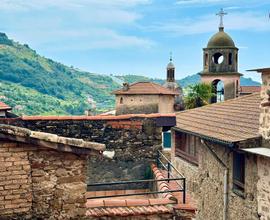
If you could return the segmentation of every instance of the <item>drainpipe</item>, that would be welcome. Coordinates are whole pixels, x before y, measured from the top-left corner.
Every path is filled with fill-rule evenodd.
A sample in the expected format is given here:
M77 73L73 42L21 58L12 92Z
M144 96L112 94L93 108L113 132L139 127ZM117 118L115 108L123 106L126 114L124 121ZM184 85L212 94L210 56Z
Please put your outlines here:
M225 170L224 175L224 179L223 200L223 207L224 205L223 212L223 220L227 220L228 201L228 170L229 170L225 163L224 163L212 149L203 139L201 139L201 143L206 147L218 162L222 165Z

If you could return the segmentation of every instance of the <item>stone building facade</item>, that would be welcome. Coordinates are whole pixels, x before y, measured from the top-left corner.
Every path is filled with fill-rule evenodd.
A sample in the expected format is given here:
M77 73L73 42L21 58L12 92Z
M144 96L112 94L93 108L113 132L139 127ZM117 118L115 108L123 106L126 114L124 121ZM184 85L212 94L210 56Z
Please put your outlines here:
M86 188L87 155L99 154L99 150L105 149L104 145L85 142L81 140L65 138L50 134L39 132L33 132L27 129L6 125L0 125L0 159L1 163L0 174L0 218L13 219L65 219L84 218L86 211Z
M173 138L172 160L176 167L187 176L188 184L188 189L197 201L198 207L198 211L197 215L198 219L252 219L265 220L270 219L270 193L269 189L270 177L270 163L269 122L269 115L270 101L268 93L270 82L270 68L255 70L262 73L263 84L261 93L256 93L218 104L214 104L177 114L177 126L172 130Z
M212 155L208 148L201 143L197 146L198 164L193 164L180 157L175 154L175 148L172 149L172 162L187 179L187 187L188 191L196 201L198 210L196 217L200 220L206 219L213 220L219 220L223 219L224 209L224 188L225 182L224 177L226 169L228 170L228 205L226 209L226 213L227 219L233 220L258 219L257 186L255 184L258 178L258 173L257 169L256 156L250 154L246 159L246 165L245 193L244 195L240 195L233 191L233 151L225 146L209 142L205 143L210 146L215 153L227 166L226 168ZM173 137L177 131L177 130L173 130Z

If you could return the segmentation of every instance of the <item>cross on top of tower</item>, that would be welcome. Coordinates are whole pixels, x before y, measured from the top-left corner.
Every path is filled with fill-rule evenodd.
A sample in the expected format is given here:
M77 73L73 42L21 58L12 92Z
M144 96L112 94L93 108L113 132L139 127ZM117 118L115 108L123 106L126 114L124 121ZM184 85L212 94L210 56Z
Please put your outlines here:
M172 62L172 52L170 52L170 62Z
M223 18L224 16L228 14L229 13L224 12L223 8L221 8L219 13L215 14L218 16L220 16L220 22L219 29L222 30L224 29Z

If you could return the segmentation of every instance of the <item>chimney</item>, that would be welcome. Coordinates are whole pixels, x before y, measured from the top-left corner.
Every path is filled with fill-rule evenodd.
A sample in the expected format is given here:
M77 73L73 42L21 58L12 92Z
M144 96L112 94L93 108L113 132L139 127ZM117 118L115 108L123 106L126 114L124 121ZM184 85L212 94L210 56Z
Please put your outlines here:
M264 69L260 69L250 70L252 71L256 71L260 73L261 73L262 82L261 91L260 119L260 123L259 132L262 136L263 138L263 145L266 145L263 147L269 147L270 149L270 68L262 68Z
M122 87L123 91L128 91L129 89L129 83L123 83L123 89Z

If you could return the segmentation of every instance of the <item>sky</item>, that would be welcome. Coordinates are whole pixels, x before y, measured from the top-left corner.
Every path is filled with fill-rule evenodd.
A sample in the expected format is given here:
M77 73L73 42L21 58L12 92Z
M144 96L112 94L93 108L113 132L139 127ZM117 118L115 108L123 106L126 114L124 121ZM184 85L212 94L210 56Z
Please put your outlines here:
M263 67L270 67L269 53L270 49L270 0L139 0L17 0L0 0L0 32L4 32L11 38L18 42L27 44L41 55L71 66L94 73L119 75L126 74L134 74L143 75L155 78L166 78L166 66L169 60L169 53L173 53L173 61L176 67L176 78L180 79L188 75L200 72L202 68L202 48L206 47L207 43L211 36L218 31L219 17L215 15L222 7L229 14L224 17L225 31L232 37L239 50L239 71L245 75L259 81L261 77L256 73L247 73L247 69Z

